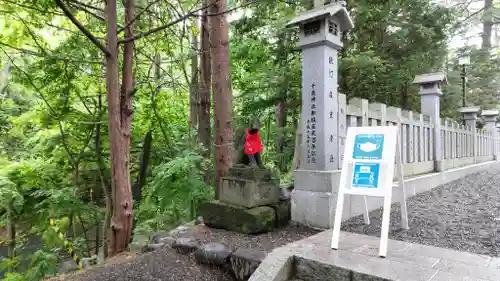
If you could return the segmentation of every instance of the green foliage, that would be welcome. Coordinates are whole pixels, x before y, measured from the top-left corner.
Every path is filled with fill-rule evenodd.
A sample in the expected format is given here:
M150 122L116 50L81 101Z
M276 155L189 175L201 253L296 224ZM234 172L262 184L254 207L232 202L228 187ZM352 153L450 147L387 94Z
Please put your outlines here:
M84 36L51 0L0 0L2 13L0 20L0 169L0 221L6 226L12 218L17 228L16 248L23 249L22 240L33 234L43 236L43 243L31 259L23 254L3 260L3 268L21 268L20 264L30 260L28 271L7 274L3 280L37 280L55 274L58 259L62 249L61 232L72 241L78 253L86 254L94 245L90 233L101 226L106 211L105 195L111 181L105 75L106 71L100 50ZM152 131L153 141L146 182L142 190L142 201L134 206L135 234L148 234L161 229L169 229L194 218L198 204L213 197L209 186L205 185L204 170L213 170L211 161L202 157L202 149L196 143L196 128L189 128L190 36L200 31L190 19L135 42L134 67L136 90L134 94L130 161L131 178L134 184L139 173L145 135ZM445 65L450 83L443 96L442 113L456 118L456 110L461 104L460 71L455 54L447 54L447 43L453 34L463 26L459 10L440 7L426 0L348 1L348 7L355 21L355 28L346 35L344 48L340 52L339 89L350 98L358 97L419 111L417 89L411 85L414 75L439 70ZM296 129L300 119L301 95L301 56L295 46L297 35L295 30L284 28L285 23L302 11L311 7L312 0L294 1L261 0L246 8L253 13L230 23L230 63L234 102L234 130L237 137L254 118L260 117L265 164L279 171L283 182L291 181ZM487 56L480 50L470 48L472 65L468 69L469 102L489 108L497 105L500 60L498 51ZM134 21L138 33L177 19L179 11L187 11L200 1L158 1ZM77 2L98 6L92 13L72 1L71 9L76 18L102 42L107 32L100 10L104 8L103 2L82 0ZM139 12L150 2L136 0ZM123 8L118 11L118 23L124 24ZM240 5L243 1L229 1L231 8ZM486 17L497 14L497 7L487 12ZM56 218L56 227L49 226L49 218ZM159 71L153 62L160 57Z
M195 218L197 206L202 202L209 198L209 187L204 183L203 172L208 163L201 155L192 151L185 151L175 158L167 162L157 165L152 172L153 176L145 189L145 193L136 217L141 222L136 229L136 233L150 233L162 229L169 229L174 227L183 222L191 220Z

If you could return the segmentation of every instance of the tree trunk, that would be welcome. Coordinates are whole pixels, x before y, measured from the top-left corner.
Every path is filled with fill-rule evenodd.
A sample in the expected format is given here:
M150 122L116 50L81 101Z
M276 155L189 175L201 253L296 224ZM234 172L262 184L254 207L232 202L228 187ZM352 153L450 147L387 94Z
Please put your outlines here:
M198 126L198 108L199 100L198 89L199 85L198 76L199 71L198 67L198 35L193 31L191 42L192 55L191 60L191 74L190 97L190 117L189 122L190 128L196 129ZM197 26L196 20L192 23Z
M15 242L16 236L16 231L15 226L14 213L12 207L9 207L7 211L8 217L8 258L12 260L15 258L15 254L16 240ZM9 266L8 268L8 272L14 272L14 268L13 266Z
M211 117L210 110L211 112L211 64L209 30L209 25L207 13L208 8L203 11L204 15L202 19L201 30L201 57L200 78L199 99L200 103L198 109L198 116L199 120L198 125L198 137L200 142L202 143L206 150L204 156L205 158L209 159L211 154L211 127L210 123ZM210 169L205 170L205 182L208 186L210 183ZM208 0L204 0L202 4L205 8L208 4Z
M485 0L484 3L483 23L482 42L481 47L482 51L486 54L490 54L489 53L492 47L492 41L491 43L492 33L492 29L494 24L493 21L493 0Z
M131 105L131 97L133 93L133 71L132 66L134 45L133 41L124 44L123 78L121 94L119 90L119 76L117 26L117 13L116 0L107 0L107 45L110 55L106 57L106 75L108 107L110 150L112 199L113 203L113 211L110 228L110 242L108 252L110 257L127 249L131 234L132 224L132 195L130 182L129 155L132 110ZM133 0L128 0L125 4L125 24L135 17L135 4ZM125 37L132 37L134 32L134 24L132 23L125 30Z
M232 164L233 145L232 112L232 93L229 69L229 55L228 26L225 12L227 9L227 0L212 0L211 4L209 8L209 13L214 15L210 20L210 37L212 61L212 85L214 101L215 138L214 142L215 146L215 183L216 187L215 198L218 199L222 177L226 176L229 168Z

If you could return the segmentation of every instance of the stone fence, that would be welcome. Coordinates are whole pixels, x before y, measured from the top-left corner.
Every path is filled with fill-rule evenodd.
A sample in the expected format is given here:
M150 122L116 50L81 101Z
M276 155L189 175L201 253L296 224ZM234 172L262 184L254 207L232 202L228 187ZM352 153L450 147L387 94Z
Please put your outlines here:
M338 166L341 170L345 138L348 127L373 126L400 126L400 142L405 176L414 176L434 172L436 167L435 162L441 161L441 168L435 171L444 170L494 160L500 148L500 141L498 129L494 126L495 122L492 117L494 111L486 111L485 119L486 127L482 130L476 128L475 119L468 125L463 125L454 120L440 119L440 139L437 143L432 132L435 126L429 116L379 103L369 103L368 100L355 98L346 103L346 95L339 94L339 155L341 160ZM434 157L435 145L440 145L441 157ZM493 126L488 130L488 121L493 122Z
M316 156L330 162L328 167L321 169L314 165L309 154L310 136L309 121L303 123L307 128L303 133L301 151L308 156L302 155L302 166L294 172L294 190L291 195L292 201L292 220L312 227L327 228L333 225L333 211L335 206L344 150L347 127L372 126L399 126L400 142L404 167L406 194L411 196L457 179L479 170L487 168L493 160L497 160L500 149L500 133L495 125L499 110L482 110L478 107L460 108L464 123L446 119L440 117L440 99L442 94L439 81L447 81L441 74L427 74L421 84L421 113L409 111L379 103L369 103L368 100L355 98L348 101L344 94L337 94L336 111L337 119L331 117L331 110L329 116L331 121L324 123L326 128L333 125L337 134L337 138L330 133L324 134L325 139L324 154L318 151ZM382 200L375 198L352 197L346 199L343 220L364 213L365 203L370 211L381 207ZM483 129L476 129L477 118L482 118L485 124ZM323 134L318 130L317 135ZM308 113L307 108L303 112Z

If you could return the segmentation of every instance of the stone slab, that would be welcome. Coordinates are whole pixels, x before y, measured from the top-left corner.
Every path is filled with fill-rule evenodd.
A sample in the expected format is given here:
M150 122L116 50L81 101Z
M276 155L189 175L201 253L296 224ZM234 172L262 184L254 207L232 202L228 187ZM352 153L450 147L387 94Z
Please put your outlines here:
M229 169L228 174L231 178L232 177L249 180L258 181L275 181L279 186L279 175L273 172L269 169L261 169L261 168L242 165L235 165Z
M487 256L422 245L400 241L389 240L387 258L378 257L379 238L364 235L342 232L340 236L339 250L332 250L330 246L332 231L328 230L302 240L287 245L271 252L248 281L283 281L295 278L311 281L413 281L500 281L500 272L496 267L499 261ZM293 259L291 263L283 263L288 259ZM289 275L283 278L284 273Z
M198 210L198 215L203 216L205 225L210 227L229 230L249 234L255 234L267 232L274 228L276 224L276 214L274 209L266 206L251 208L246 208L239 206L232 205L217 201L211 201L201 204Z
M220 194L220 200L223 202L248 208L263 206L276 203L280 200L281 194L281 189L279 185L273 182L266 182L250 180L233 177L223 177Z

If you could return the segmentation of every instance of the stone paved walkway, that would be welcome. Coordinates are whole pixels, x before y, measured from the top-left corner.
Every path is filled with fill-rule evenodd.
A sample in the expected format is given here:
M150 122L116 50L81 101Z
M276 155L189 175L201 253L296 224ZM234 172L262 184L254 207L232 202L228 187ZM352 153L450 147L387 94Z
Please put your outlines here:
M487 170L467 176L458 180L412 197L408 201L409 230L400 230L400 209L398 204L392 205L390 233L389 237L393 239L451 249L492 256L500 256L500 164L496 164ZM353 218L342 224L341 230L380 237L381 209L373 211L370 215L371 225L364 225L362 216Z

